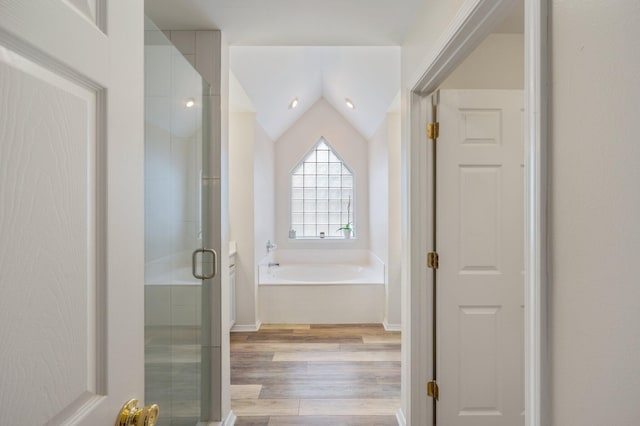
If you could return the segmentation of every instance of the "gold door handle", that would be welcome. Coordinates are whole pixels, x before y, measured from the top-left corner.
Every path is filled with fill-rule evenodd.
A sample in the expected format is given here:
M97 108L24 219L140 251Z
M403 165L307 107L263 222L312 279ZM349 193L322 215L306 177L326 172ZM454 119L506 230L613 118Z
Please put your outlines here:
M115 426L155 426L159 413L159 409L158 405L154 404L140 408L139 407L139 401L136 399L131 399L124 404L120 412L116 421Z

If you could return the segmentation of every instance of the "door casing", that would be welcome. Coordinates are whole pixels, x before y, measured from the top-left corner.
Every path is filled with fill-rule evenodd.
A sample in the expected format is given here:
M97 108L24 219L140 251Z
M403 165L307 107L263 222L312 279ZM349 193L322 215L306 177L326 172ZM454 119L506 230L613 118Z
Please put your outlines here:
M406 412L399 415L403 422L406 417L409 424L430 424L433 414L431 401L426 394L426 383L431 373L432 334L431 299L432 275L427 273L426 264L427 241L432 241L431 214L427 207L432 195L428 166L432 160L426 141L426 125L431 119L431 95L448 76L484 39L510 10L516 0L470 0L465 2L446 30L431 60L412 81L403 99L406 109L408 134L403 137L405 195L404 212L405 269L407 273L403 283L404 331L402 340L403 360L407 365L402 372ZM544 389L548 389L549 380L547 320L547 187L548 65L547 28L548 0L525 0L525 270L525 426L542 426L548 423L549 405Z

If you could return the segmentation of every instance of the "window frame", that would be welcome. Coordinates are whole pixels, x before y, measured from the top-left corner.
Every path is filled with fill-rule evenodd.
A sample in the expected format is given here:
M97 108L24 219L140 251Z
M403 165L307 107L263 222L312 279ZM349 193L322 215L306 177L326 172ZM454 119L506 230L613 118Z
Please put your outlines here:
M309 149L304 154L298 162L289 170L288 177L289 196L288 197L289 223L289 231L293 229L293 184L292 180L296 170L305 164L305 159L313 152L317 150L322 143L328 147L330 152L338 159L341 164L350 174L352 179L351 190L351 201L350 220L352 231L351 238L348 239L338 235L332 236L328 235L324 237L316 236L304 236L298 235L294 238L289 237L289 241L299 241L303 242L327 240L332 242L341 241L357 240L356 227L356 205L357 201L356 192L356 174L354 170L324 136L320 136L316 143ZM338 226L344 226L343 222ZM317 219L314 225L317 226ZM318 201L317 194L315 200ZM304 216L304 207L302 213ZM341 217L343 212L341 208ZM303 219L303 227L304 225L304 217ZM341 189L345 188L340 186ZM318 188L316 184L315 188Z

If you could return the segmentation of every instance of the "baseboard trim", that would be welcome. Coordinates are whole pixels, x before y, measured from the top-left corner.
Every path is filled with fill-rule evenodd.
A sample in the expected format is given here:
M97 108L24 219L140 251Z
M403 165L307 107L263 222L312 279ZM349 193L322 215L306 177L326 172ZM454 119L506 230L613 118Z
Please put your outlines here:
M398 425L399 426L406 426L406 418L405 418L403 410L400 407L396 413L396 418Z
M232 410L230 410L228 414L223 423L223 426L234 426L236 422L237 418L238 417L234 414Z
M386 332L387 331L401 331L401 324L388 324L385 319L385 321L383 321L383 326Z
M258 321L254 324L234 324L230 331L233 332L256 332L260 329L262 322Z
M197 426L234 426L237 419L236 415L230 410L228 414L225 419L220 422L199 422L198 421Z

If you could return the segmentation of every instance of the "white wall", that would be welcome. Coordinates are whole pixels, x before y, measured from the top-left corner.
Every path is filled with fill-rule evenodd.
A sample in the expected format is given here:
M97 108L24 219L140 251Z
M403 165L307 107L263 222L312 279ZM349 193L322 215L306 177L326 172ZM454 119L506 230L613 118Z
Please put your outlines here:
M229 218L230 240L237 243L237 252L235 261L236 269L236 324L242 325L253 324L257 321L256 284L256 260L254 252L255 225L254 215L254 143L256 126L255 121L255 113L231 112L229 116Z
M385 311L384 322L386 326L399 329L401 321L400 300L401 227L400 180L401 175L400 154L400 115L396 113L389 113L369 142L369 182L370 250L385 263Z
M254 234L254 257L257 264L266 254L266 240L274 240L275 234L275 150L274 143L269 137L261 125L255 122L254 148L254 221L255 225Z
M637 425L640 418L640 362L640 282L637 265L640 252L640 189L640 146L637 127L640 101L640 5L637 0L605 1L551 0L551 38L552 108L550 140L551 190L550 316L552 379L552 425L570 425Z
M421 12L417 14L414 22L404 39L401 52L401 75L403 92L416 82L418 77L425 69L434 52L438 40L462 5L468 0L432 0L426 2Z
M376 132L369 142L369 189L370 239L370 250L383 261L386 266L388 263L388 225L389 221L388 216L388 140L388 132L387 119L385 118Z
M165 171L171 169L171 132L161 128L148 121L145 121L145 276L150 274L150 262L157 261L163 258L169 258L173 252L173 237L172 228L178 222L172 209L164 208L172 205L172 191L167 190L171 180ZM169 119L168 108L162 108L162 100L146 98L145 113L149 113L150 104L154 103L158 104L158 110L166 110L166 119Z
M389 113L387 117L388 149L388 230L389 234L388 243L387 283L388 287L386 321L388 325L401 325L401 271L402 251L401 218L402 214L401 203L401 195L402 191L401 182L402 171L401 160L401 118L399 113Z
M176 49L167 45L145 46L146 75L145 80L145 274L147 278L155 276L171 276L171 271L178 267L190 265L189 253L198 244L197 235L199 230L198 201L197 195L200 164L198 154L202 149L201 115L202 111L200 102L190 109L184 107L183 100L192 97L197 100L201 91L200 77ZM170 280L165 280L162 284L168 284Z
M274 144L265 131L256 121L256 113L244 89L230 72L230 114L229 201L230 240L236 241L237 249L235 258L236 266L236 329L254 328L259 321L257 291L257 264L265 255L266 240L274 240L274 204L275 200L274 189Z
M328 249L341 248L365 249L369 247L368 141L358 132L324 99L320 99L290 128L275 143L276 196L276 232L275 239L280 248L324 248ZM298 164L321 137L325 138L351 168L355 175L355 219L354 224L357 238L350 240L299 240L289 241L288 234L290 223L289 201L290 193L290 171Z
M465 61L456 68L440 87L444 89L524 89L524 34L491 34L469 55Z

